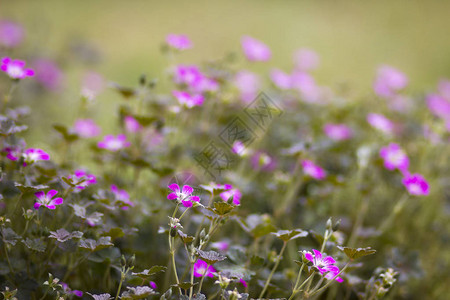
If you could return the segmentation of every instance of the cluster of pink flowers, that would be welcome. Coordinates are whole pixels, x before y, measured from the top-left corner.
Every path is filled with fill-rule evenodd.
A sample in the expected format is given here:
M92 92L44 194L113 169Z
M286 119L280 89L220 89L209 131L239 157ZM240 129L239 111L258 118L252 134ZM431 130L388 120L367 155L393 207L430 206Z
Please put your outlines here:
M445 122L446 128L450 133L450 80L441 80L438 85L438 89L437 93L427 95L426 100L427 105L430 111L436 116Z
M340 272L339 268L335 265L336 261L330 256L324 257L322 253L316 249L312 249L313 253L307 251L303 251L304 257L311 262L312 262L314 267L318 269L318 270L326 279L330 280L334 279L339 282L343 282L342 278L337 276Z
M54 198L55 195L59 192L55 190L50 190L46 195L44 191L36 192L35 195L37 198L36 203L35 201L34 208L39 210L40 206L48 207L46 208L50 209L55 209L57 205L61 205L62 204L64 200L61 198Z
M193 204L193 202L199 202L201 197L192 195L194 191L192 187L188 185L184 185L182 189L181 190L179 185L175 183L168 185L168 188L173 191L167 196L167 199L171 200L175 200L181 202L184 207L191 207Z
M130 142L127 141L127 137L123 134L120 134L116 136L112 135L106 135L103 139L102 141L98 142L97 146L100 148L115 152L130 146Z
M303 171L304 173L317 180L321 180L325 179L326 175L326 172L321 167L317 165L313 162L309 160L302 160L301 165L302 163Z
M3 59L2 57L0 69L5 72L6 72L9 77L16 80L18 79L22 79L26 77L30 77L34 76L35 73L33 69L26 69L25 66L25 62L21 60L12 60L12 59L8 57L4 57Z

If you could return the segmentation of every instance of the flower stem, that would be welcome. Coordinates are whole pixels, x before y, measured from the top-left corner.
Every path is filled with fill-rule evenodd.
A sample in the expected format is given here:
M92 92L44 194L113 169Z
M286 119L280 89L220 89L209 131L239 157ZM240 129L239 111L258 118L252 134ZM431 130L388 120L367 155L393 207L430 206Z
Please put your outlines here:
M206 275L208 272L210 266L211 265L207 264L206 270L203 275L200 281L199 287L197 293L200 293L201 291L202 286L204 279L206 276Z
M315 291L313 290L309 296L312 296L326 289L329 285L333 283L338 276L347 268L351 261L350 259L346 264L340 271L338 274L337 274L331 279L322 287L319 289Z
M409 198L409 196L406 192L402 197L396 204L387 219L385 219L385 220L379 228L379 231L382 233L387 229L400 213L403 209L406 203Z
M115 300L117 300L119 296L122 285L125 278L126 271L125 274L123 270L122 270L120 283L119 284L117 292L115 298Z
M279 254L277 257L275 264L268 278L262 291L259 296L259 298L262 298L267 289L270 282L274 273L278 266L281 260L282 256L283 253L286 247L287 243L285 240L283 243L283 245Z
M298 288L294 289L293 293L292 294L288 300L292 300L298 292L300 292L302 287L307 283L314 277L315 273L312 273Z

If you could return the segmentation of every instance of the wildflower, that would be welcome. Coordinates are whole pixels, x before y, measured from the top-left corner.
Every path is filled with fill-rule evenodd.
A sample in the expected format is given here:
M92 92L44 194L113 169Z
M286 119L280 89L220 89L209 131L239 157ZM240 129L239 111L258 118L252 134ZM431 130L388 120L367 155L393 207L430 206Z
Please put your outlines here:
M57 64L53 61L48 59L39 59L33 62L36 72L36 80L43 86L48 89L53 91L57 91L61 86L63 80L64 74L59 68Z
M24 31L21 25L17 24L17 23L5 20L1 20L3 21L0 21L0 45L1 45L8 48L12 48L17 46L22 42L24 35Z
M400 171L404 171L408 170L409 165L409 161L408 157L398 144L392 143L385 147L381 148L380 152L380 156L384 159L384 166L389 170L399 169Z
M310 176L315 179L319 180L323 180L326 176L326 172L319 166L313 163L312 161L308 160L302 160L301 164L302 164L303 169L304 173Z
M271 57L271 52L268 46L266 45L262 42L258 40L248 36L243 36L241 39L241 43L244 53L246 57L249 61L268 61Z
M56 208L56 205L58 205L62 204L64 200L61 198L57 198L51 199L59 192L55 190L50 190L46 195L44 191L35 192L35 196L37 197L37 200L33 207L38 210L40 206L44 206L52 210Z
M83 80L82 78L81 96L85 98L90 101L94 100L103 90L105 87L105 82L102 76L102 75L99 74L95 72L90 71L84 75Z
M3 148L3 151L7 153L6 158L7 158L13 161L17 161L20 157L22 157L23 150L25 147L25 143L23 140L16 145L8 145L7 147Z
M176 97L180 104L186 106L187 108L191 108L195 106L201 106L203 103L204 99L203 95L199 94L192 95L187 92L183 91L173 91L172 93L174 97Z
M297 50L294 54L294 62L297 69L303 71L307 71L315 69L318 67L320 60L318 54L314 51L310 49L305 48Z
M385 65L378 68L377 77L374 83L373 87L376 94L381 97L385 98L389 98L395 95L397 91L398 91L406 87L408 83L408 79L405 74L398 70L390 66Z
M226 252L229 248L230 245L229 242L225 241L218 241L220 242L215 242L211 243L211 247L214 249L216 249L221 252Z
M213 266L208 266L208 264L204 261L200 259L198 259L196 263L194 265L194 276L197 277L204 277L202 276L209 277L213 277L213 273L216 272L216 271Z
M426 102L429 109L436 116L445 120L450 120L450 100L448 100L441 96L437 94L431 94L426 97Z
M219 196L223 199L222 200L226 202L227 201L232 197L233 197L232 202L235 205L240 205L240 200L242 196L242 194L239 189L235 188L234 188L230 185L226 186L229 187L226 191L222 192Z
M80 136L84 138L89 138L98 136L101 132L101 128L91 119L79 119L75 122L74 127L74 131Z
M192 43L189 38L185 35L181 34L180 35L174 34L168 34L166 38L166 43L173 48L179 50L184 50L192 48Z
M403 178L402 182L403 184L411 195L415 195L419 196L424 195L428 195L429 193L429 185L422 175L418 174L408 174Z
M124 119L125 127L126 131L131 133L135 133L139 132L142 128L142 126L136 119L131 116L126 116Z
M291 76L281 70L277 69L273 69L270 74L270 77L272 81L278 88L283 90L288 89L290 89L292 85L291 82Z
M131 200L130 202L130 197L127 191L118 189L118 187L114 184L110 186L111 192L115 195L116 201L120 202L124 204L121 208L124 210L126 210L130 207L134 207L135 206L133 202Z
M25 69L25 62L20 60L12 60L8 57L5 57L1 60L2 64L0 68L0 69L8 74L9 77L13 79L22 79L26 77L31 77L35 74L34 70L30 69Z
M156 290L157 288L157 286L155 282L154 281L150 281L149 284L151 288Z
M62 287L64 292L67 294L72 294L76 296L77 297L81 298L83 296L83 292L78 290L71 290L71 288L66 283L62 282L60 283Z
M126 141L126 137L124 134L120 134L116 136L112 135L106 135L103 139L103 141L98 142L98 147L101 148L109 150L114 152L130 146L130 142Z
M246 70L242 70L236 74L233 80L234 84L240 92L240 96L241 100L247 103L254 100L258 93L261 85L261 81L259 76L251 72Z
M25 151L22 155L24 159L24 166L28 165L26 164L31 164L38 161L45 160L50 160L50 158L49 154L48 154L42 150L37 148L30 148L26 150Z
M341 141L349 139L352 137L353 133L351 128L344 124L335 124L329 123L324 126L324 131L327 136L332 139L336 141Z
M262 151L256 151L252 156L250 160L251 165L253 169L258 170L269 172L274 170L275 169L277 164L275 159L266 153Z
M76 186L76 187L81 190L86 188L87 186L98 183L97 182L95 176L91 174L87 174L85 171L81 170L76 170L72 176L73 181L76 182L82 181L83 179L85 180Z
M174 183L168 186L169 189L173 191L173 192L168 195L166 199L181 201L184 207L190 207L193 205L193 201L197 202L201 201L200 200L199 196L191 196L194 191L192 187L188 185L184 185L181 191L180 188L178 184Z
M339 268L335 265L336 261L330 256L323 257L323 254L319 251L313 248L312 250L314 254L308 251L303 251L304 257L311 262L312 262L314 267L318 269L319 273L323 275L325 274L325 278L330 280L334 278L339 272ZM336 281L341 282L343 281L341 277L336 277Z
M232 146L232 152L239 155L240 156L244 156L248 154L250 152L241 141L238 140L234 142Z
M367 116L367 121L370 125L376 129L377 129L386 134L392 134L394 130L394 123L383 115L374 113L369 113Z
M321 90L311 75L305 72L299 71L294 71L291 76L292 83L292 87L298 90L303 100L309 103L319 102L322 93Z
M200 84L204 77L204 76L196 65L178 65L175 69L174 75L174 79L175 83L180 84L184 84L188 86L189 87L194 88Z

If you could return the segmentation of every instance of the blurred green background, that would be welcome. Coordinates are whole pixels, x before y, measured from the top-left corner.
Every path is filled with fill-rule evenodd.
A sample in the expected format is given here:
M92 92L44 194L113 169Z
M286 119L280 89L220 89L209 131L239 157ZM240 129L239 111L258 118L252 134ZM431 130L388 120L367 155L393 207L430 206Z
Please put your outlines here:
M107 0L85 1L43 0L15 0L1 2L0 14L1 18L11 18L25 24L28 34L28 42L32 42L33 36L39 37L41 45L51 53L60 51L63 44L76 37L82 37L95 44L103 54L102 63L97 70L109 79L127 84L135 83L137 75L144 72L159 78L167 61L160 55L160 45L168 33L184 33L190 36L195 44L195 48L182 55L182 60L194 62L222 57L227 51L240 51L240 37L246 33L267 43L273 51L273 59L267 64L267 68L278 66L288 71L291 65L293 50L302 47L314 48L322 58L321 68L316 72L319 83L331 85L347 81L362 89L370 88L376 67L383 63L391 64L407 73L410 77L413 90L432 88L438 79L450 75L450 17L450 1L437 0L429 1L410 0L406 1L241 1L115 1Z

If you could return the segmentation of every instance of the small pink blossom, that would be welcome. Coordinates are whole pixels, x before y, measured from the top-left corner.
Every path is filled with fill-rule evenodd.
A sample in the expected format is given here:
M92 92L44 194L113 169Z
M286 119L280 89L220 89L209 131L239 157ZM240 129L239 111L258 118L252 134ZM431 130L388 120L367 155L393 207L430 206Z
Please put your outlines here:
M211 247L214 249L216 249L221 252L225 252L229 249L230 245L230 243L226 241L218 241L220 242L215 242L211 243Z
M2 64L0 68L3 71L7 73L10 78L15 79L22 79L26 77L31 77L35 74L34 70L30 69L25 69L25 62L21 60L12 60L8 57L4 57L1 61Z
M315 179L319 180L323 180L326 176L326 172L319 166L313 163L312 161L308 160L302 160L301 164L302 164L303 169L304 173L310 176Z
M123 210L127 210L130 207L134 207L135 205L130 199L130 197L127 191L119 189L116 185L114 185L114 184L110 186L111 191L115 196L116 200L122 203L124 205L121 207Z
M386 65L382 65L384 66L379 67L377 73L377 77L374 83L373 87L376 94L381 97L385 98L389 98L393 96L400 90L406 87L408 83L408 79L406 75L397 69Z
M394 123L390 120L388 119L384 116L380 114L373 113L369 113L367 116L367 122L373 127L386 134L393 134L394 130Z
M126 131L131 133L135 133L139 132L142 128L142 126L134 117L130 116L126 116L124 119L125 127Z
M324 126L324 131L327 136L331 139L335 140L336 141L341 141L349 139L353 136L353 132L351 128L344 124L335 124L329 123Z
M409 161L408 157L398 144L392 143L385 147L381 148L380 152L380 156L384 159L384 166L389 170L399 169L401 171L407 171L409 166Z
M50 160L50 158L49 154L48 154L42 150L37 148L32 148L25 150L25 151L22 155L24 159L24 166L37 162L37 161Z
M235 188L234 189L231 185L227 185L227 190L223 192L219 195L222 199L222 200L226 202L227 201L232 197L233 197L232 203L235 205L240 205L240 199L242 198L242 194L239 189Z
M166 38L166 43L173 48L179 50L184 50L192 48L192 43L189 38L185 35L181 34L177 35L178 34L168 34Z
M184 185L182 189L180 189L179 185L175 183L168 185L169 189L173 191L173 192L168 195L166 199L180 201L183 205L185 207L191 207L193 204L193 202L197 202L201 201L199 196L194 196L191 194L195 191L194 190L191 186L187 185Z
M184 84L190 87L194 87L200 84L201 81L203 80L204 76L197 66L193 65L179 65L175 68L174 75L174 82L178 84Z
M211 277L215 276L212 274L217 271L215 269L213 266L208 266L208 264L204 261L200 259L198 259L196 263L194 265L194 276L197 277L203 277L203 276L207 277Z
M0 45L1 45L8 48L13 48L19 45L22 41L24 37L24 31L21 25L11 21L4 20L0 21Z
M93 100L104 90L105 86L105 81L102 75L92 71L90 71L83 76L82 80L81 95L87 99L91 101Z
M276 160L273 157L266 153L262 151L255 151L250 160L251 165L254 170L259 170L267 172L273 171L276 168L277 164Z
M83 292L78 290L72 290L66 283L62 282L60 284L62 285L63 289L63 291L67 294L72 294L76 296L77 297L81 298L83 296Z
M204 97L200 94L196 94L192 95L190 93L183 91L173 91L172 93L175 98L177 98L178 102L182 105L188 108L191 108L195 106L200 106L202 105L204 101Z
M115 152L130 146L130 142L128 142L126 137L124 134L120 134L116 136L112 135L106 135L103 139L103 141L98 142L98 147L101 148L109 150Z
M278 88L283 90L292 88L292 84L291 75L286 73L283 71L279 69L273 69L270 74L270 77L272 81Z
M300 92L300 95L303 101L311 103L319 102L322 95L322 91L320 87L316 83L313 77L309 74L305 72L299 71L294 71L291 76L292 83L292 87Z
M101 128L96 124L94 120L90 119L79 119L75 122L74 127L74 131L81 137L86 138L90 138L98 136L101 132Z
M155 282L154 281L150 281L149 283L150 287L156 290L157 288L157 286Z
M244 287L245 288L249 287L248 286L247 282L242 278L240 278L239 281Z
M247 36L243 36L241 39L241 43L244 53L246 57L249 61L266 61L270 60L271 56L271 52L268 46L266 45L262 42L254 38Z
M6 158L7 158L13 161L17 161L18 159L22 157L23 151L25 147L25 142L23 142L16 145L11 145L4 148L3 147L3 151L7 153Z
M251 72L246 70L242 70L236 74L233 80L234 84L240 92L240 96L242 101L246 103L253 101L258 94L261 86L261 81L259 76Z
M246 147L241 141L238 140L234 142L232 146L232 152L240 156L245 156L250 152Z
M436 94L431 94L426 97L426 102L429 109L436 116L445 120L450 120L450 100L446 99L440 95Z
M402 182L404 186L405 186L409 193L409 194L418 196L427 195L429 194L429 185L422 175L418 174L408 174L403 178Z
M36 203L34 204L34 208L37 209L41 206L47 207L48 209L52 209L52 210L56 208L56 205L58 205L62 204L64 200L61 198L53 198L57 193L58 195L58 191L54 190L50 190L46 195L44 191L36 192L35 195L37 199Z
M313 263L313 266L317 268L323 276L325 273L325 277L329 280L333 279L339 272L339 268L335 265L336 261L330 256L323 257L323 255L319 250L313 249L313 254L308 251L303 251L305 258ZM335 281L343 282L342 278L336 277Z
M57 91L61 88L64 77L63 73L55 62L51 60L42 58L33 62L34 67L36 71L36 80L46 88L53 91Z
M92 185L97 183L96 177L94 175L86 173L85 171L81 170L77 170L73 173L75 174L71 176L74 181L77 182L78 182L84 179L84 181L76 186L77 188L81 190L86 188L87 186Z
M317 53L310 49L304 48L297 50L294 54L294 61L295 65L298 70L307 71L313 70L317 68L319 64L320 60L320 59Z

